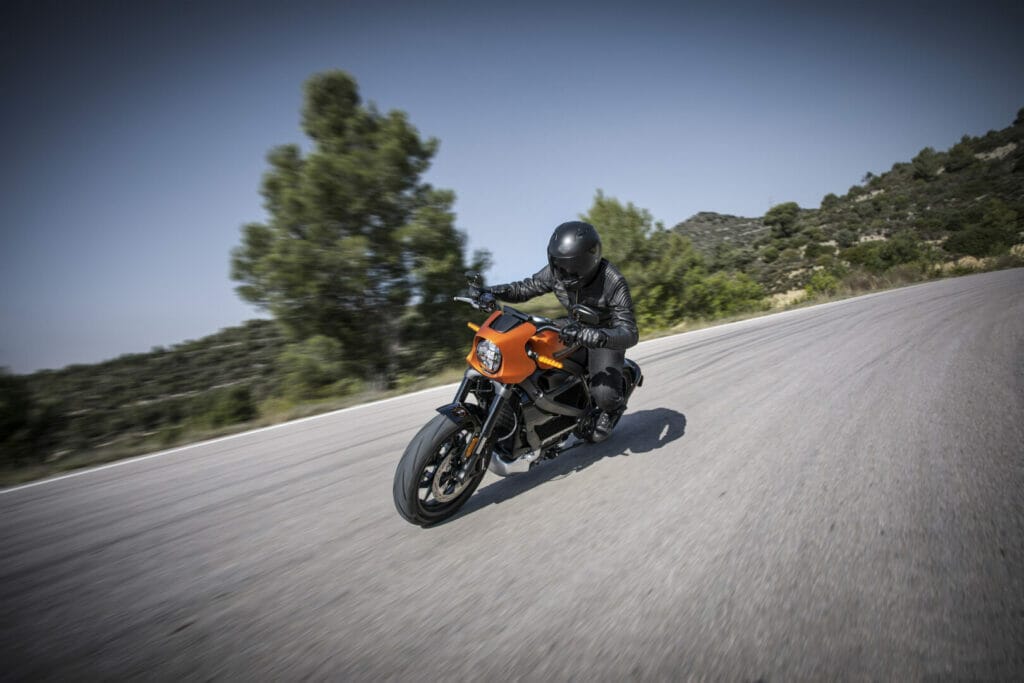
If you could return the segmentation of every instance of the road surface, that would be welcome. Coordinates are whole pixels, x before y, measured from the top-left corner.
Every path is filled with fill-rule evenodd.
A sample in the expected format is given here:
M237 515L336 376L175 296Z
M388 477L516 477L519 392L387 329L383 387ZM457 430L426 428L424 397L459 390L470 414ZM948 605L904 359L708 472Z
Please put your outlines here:
M610 442L578 449L527 474L503 480L489 475L460 516L436 528L422 530L399 519L391 500L392 473L405 444L454 390L435 390L0 492L0 679L185 679L624 680L1020 679L1024 674L1024 269L946 280L647 342L632 351L647 377Z

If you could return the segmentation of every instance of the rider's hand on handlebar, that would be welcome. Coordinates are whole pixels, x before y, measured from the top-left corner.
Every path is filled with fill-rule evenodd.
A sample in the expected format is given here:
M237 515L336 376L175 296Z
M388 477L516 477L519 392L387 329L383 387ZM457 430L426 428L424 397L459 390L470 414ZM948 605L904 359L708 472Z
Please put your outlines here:
M495 296L489 288L472 284L469 285L469 293L475 307L486 312L493 312L497 307L497 302Z
M607 342L607 334L601 329L582 325L577 322L572 322L560 330L560 338L563 344L567 346L580 345L590 348L600 348L605 346Z
M492 312L497 309L497 301L494 295L488 290L482 290L478 296L476 297L480 308L488 312Z

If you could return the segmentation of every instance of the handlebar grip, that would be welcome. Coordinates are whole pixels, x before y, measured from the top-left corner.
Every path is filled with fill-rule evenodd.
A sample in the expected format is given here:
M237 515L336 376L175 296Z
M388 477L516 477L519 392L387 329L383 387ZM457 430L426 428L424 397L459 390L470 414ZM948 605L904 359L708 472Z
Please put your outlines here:
M564 358L570 355L582 347L578 344L573 345L558 351L553 354L556 359Z

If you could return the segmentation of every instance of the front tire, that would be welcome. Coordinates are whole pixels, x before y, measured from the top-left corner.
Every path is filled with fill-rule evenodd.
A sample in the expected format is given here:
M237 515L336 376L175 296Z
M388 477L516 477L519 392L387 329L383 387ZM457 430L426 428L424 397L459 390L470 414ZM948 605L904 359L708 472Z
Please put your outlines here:
M457 424L444 415L437 415L420 430L408 445L396 469L393 486L394 501L399 514L411 523L426 527L444 521L456 513L477 488L486 471L485 466L461 483L453 476L468 447L476 442L477 430L471 419Z

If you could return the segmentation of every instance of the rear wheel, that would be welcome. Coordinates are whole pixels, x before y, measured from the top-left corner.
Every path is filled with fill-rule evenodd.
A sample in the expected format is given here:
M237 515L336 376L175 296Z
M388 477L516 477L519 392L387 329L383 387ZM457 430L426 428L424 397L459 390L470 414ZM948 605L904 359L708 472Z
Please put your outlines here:
M472 420L457 424L444 415L437 415L420 430L407 447L396 469L393 487L394 501L399 514L409 522L422 526L436 524L454 515L477 488L486 471L480 459L480 471L459 481L456 475L465 458L476 444L478 435Z

